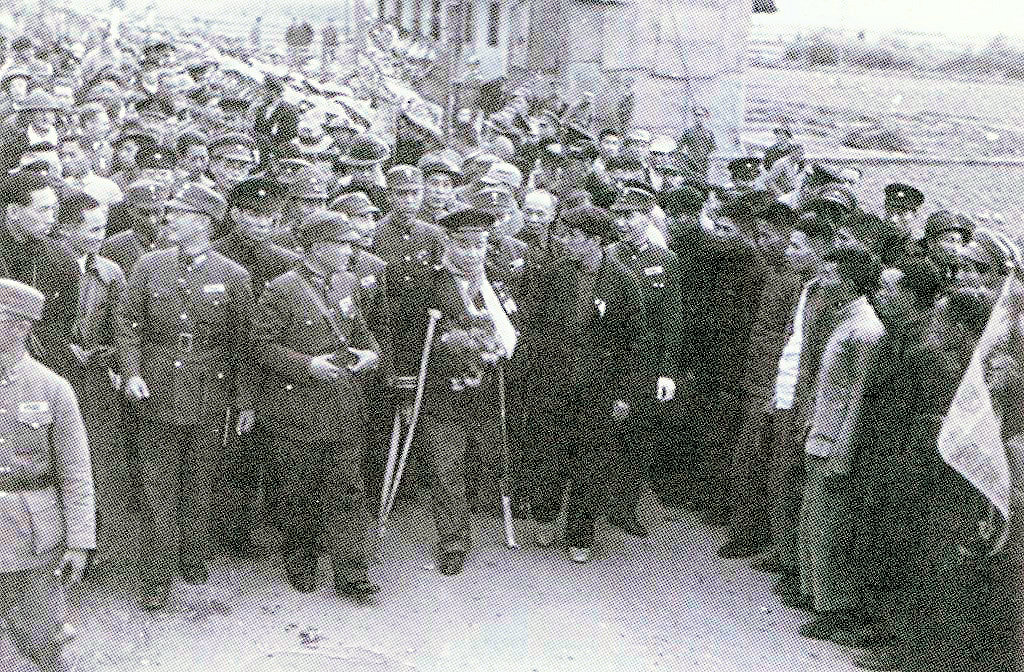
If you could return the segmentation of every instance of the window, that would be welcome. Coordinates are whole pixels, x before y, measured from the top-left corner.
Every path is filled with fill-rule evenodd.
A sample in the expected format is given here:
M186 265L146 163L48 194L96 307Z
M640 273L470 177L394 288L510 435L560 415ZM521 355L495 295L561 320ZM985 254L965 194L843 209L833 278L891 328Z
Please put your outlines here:
M413 19L413 25L412 29L415 34L420 34L422 26L422 0L414 0Z
M462 5L464 9L464 42L469 45L471 45L475 42L474 35L475 34L474 27L473 7L472 3L466 3Z
M489 10L488 39L488 45L492 47L498 46L499 36L500 6L499 2L491 2Z
M441 0L432 0L431 23L431 37L438 41L441 37L442 4Z

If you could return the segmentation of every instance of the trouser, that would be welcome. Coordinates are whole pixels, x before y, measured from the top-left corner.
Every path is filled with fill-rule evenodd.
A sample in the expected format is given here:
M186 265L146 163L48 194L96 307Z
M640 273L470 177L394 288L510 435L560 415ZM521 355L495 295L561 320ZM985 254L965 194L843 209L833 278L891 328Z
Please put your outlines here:
M556 399L538 399L533 405L528 459L531 479L531 510L536 521L546 523L555 521L562 506L563 494L568 483L566 544L571 547L589 548L593 546L596 518L602 513L606 503L611 465L616 462L616 430L610 418L610 408L590 409L576 408Z
M499 484L502 476L503 434L497 412L473 413L458 417L448 414L427 412L419 417L417 433L422 432L422 445L425 450L425 461L430 480L434 516L441 554L466 553L472 545L467 494L466 467L467 453L472 449L480 457L482 470L488 472L481 482ZM487 493L477 493L486 498Z
M113 389L106 368L88 368L69 378L77 397L88 439L95 495L97 530L97 551L107 553L121 545L127 535L129 503L129 498L133 497L132 484L126 464L125 443L120 394Z
M806 456L807 477L799 521L799 566L802 592L812 599L815 610L819 612L850 611L859 605L859 582L850 556L854 540L853 499L852 479L849 475L833 473L829 458Z
M798 563L797 536L799 513L802 502L805 477L805 453L800 429L795 426L797 415L793 409L777 409L773 414L771 464L768 488L771 511L771 537L779 563L791 573L795 574Z
M363 459L366 449L365 429L344 436L343 442L306 442L279 435L273 436L272 451L281 479L280 503L282 532L282 554L287 562L296 557L313 558L317 556L318 539L323 532L334 567L336 583L344 583L367 579L366 543L368 522L362 474Z
M660 409L652 405L640 405L615 433L617 451L611 452L610 457L614 460L611 472L613 476L610 482L609 515L622 519L635 515L638 504L650 479L650 470L653 459L654 440L660 429L662 417L659 413Z
M273 494L277 490L268 478L264 480L264 466L268 461L266 455L269 439L266 429L258 421L249 433L239 436L235 430L238 413L232 412L225 423L227 437L217 461L213 489L212 517L216 540L227 546L243 545L251 540L250 532L256 527L257 509L262 483L266 483L266 507L273 520L275 508Z
M171 425L152 417L142 417L140 439L138 444L142 479L141 534L141 553L140 574L146 584L167 583L173 579L176 559L181 566L199 564L212 557L211 528L211 506L213 475L221 445L222 427L220 423L192 426Z
M749 396L745 393L732 390L722 390L717 397L717 405L714 410L717 421L708 433L703 454L703 466L700 471L704 476L702 484L704 493L699 499L704 502L712 513L724 520L731 509L730 490L731 467L735 454L738 437L743 426L744 414L749 403Z
M777 422L775 414L767 410L765 397L758 395L747 395L745 415L733 457L728 495L731 503L729 524L730 538L741 544L758 546L770 539L768 484L771 461L772 436Z
M54 573L56 563L50 562L45 565L34 569L0 573L0 621L6 624L12 642L19 653L34 663L44 672L64 672L74 669L64 650L65 646L73 637L73 630L67 620L67 605L64 587Z
M652 484L659 496L666 505L673 506L678 505L692 498L696 481L694 469L698 452L695 428L693 421L693 410L690 400L683 395L679 395L673 401L660 405L661 426L660 431L654 438L652 465L651 470Z

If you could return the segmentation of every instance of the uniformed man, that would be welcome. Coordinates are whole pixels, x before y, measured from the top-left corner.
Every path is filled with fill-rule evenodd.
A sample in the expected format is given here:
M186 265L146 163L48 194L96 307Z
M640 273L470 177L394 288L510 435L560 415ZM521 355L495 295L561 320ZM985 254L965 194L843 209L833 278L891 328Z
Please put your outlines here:
M34 325L30 346L33 356L57 373L66 375L72 365L71 353L68 347L78 299L79 271L66 246L51 239L49 235L55 222L58 200L57 194L46 178L30 172L21 172L0 178L0 205L4 206L4 225L0 233L0 276L14 279L37 288L46 296L45 317Z
M423 174L425 187L423 205L418 216L420 220L433 224L446 215L459 209L464 209L465 205L458 201L455 197L455 185L463 176L460 168L453 158L442 152L426 155L419 161L418 166Z
M211 557L210 516L213 477L227 432L247 433L254 423L250 340L253 303L251 277L245 269L210 248L211 225L225 216L226 202L217 192L199 184L187 184L168 204L168 242L174 247L145 254L135 266L118 311L117 335L127 396L139 403L141 415L139 449L142 474L141 566L144 609L162 609L168 598L176 560L186 582L200 584L208 580L207 560ZM239 418L232 428L226 425L233 410Z
M100 254L114 261L129 275L141 255L161 248L165 243L166 230L165 223L165 205L171 193L167 185L153 180L140 180L133 183L129 188L124 201L111 209L108 220L111 224L118 219L125 222L119 226L109 228L119 228L118 232L110 233L100 250Z
M250 275L254 297L258 299L270 281L295 267L300 261L299 254L271 242L281 212L284 188L278 181L262 177L252 177L236 185L228 195L228 221L231 228L230 233L211 244L213 249L246 269ZM229 437L214 487L216 505L213 515L218 541L231 553L244 557L252 555L255 551L251 532L255 524L253 517L259 493L262 466L269 463L262 451L267 444L262 423L258 422L248 435ZM272 484L277 477L268 473L268 490L273 490ZM268 501L273 499L272 493L268 492Z
M524 377L527 418L524 449L532 512L538 524L534 539L542 547L553 545L557 536L557 522L566 484L570 482L565 540L571 560L582 564L591 560L596 518L600 515L612 468L617 431L633 412L648 372L652 337L636 277L603 249L616 236L610 214L598 208L584 205L564 215L566 255L550 259L537 273L530 276L528 310L524 316L523 343L532 350L530 372Z
M938 268L946 285L951 284L955 278L959 265L959 250L970 242L974 229L974 222L964 215L957 215L945 210L940 210L928 216L926 220L924 236L920 243L921 250Z
M282 550L287 578L295 589L306 594L316 590L317 538L322 527L326 529L336 592L362 601L380 590L369 580L364 547L368 521L361 469L367 446L366 410L360 390L359 374L378 365L379 349L363 318L355 295L361 281L346 269L357 233L343 214L326 211L312 213L302 221L303 264L272 281L260 299L255 328L256 356L268 374L260 400L260 413L272 436L272 449L282 475Z
M647 234L655 202L653 194L642 189L626 188L612 207L620 240L608 249L608 256L631 271L641 289L644 306L654 337L652 356L655 366L648 373L643 388L637 391L638 404L620 436L625 468L618 473L620 477L610 521L628 533L645 537L648 531L636 517L635 510L651 467L654 435L660 431L660 415L653 402L666 403L674 399L683 347L681 290L679 261L675 253L652 244Z
M211 139L208 147L210 158L210 174L214 182L214 186L225 198L232 188L249 176L258 162L255 144L250 136L240 133L226 133Z
M88 437L95 488L97 528L97 551L90 564L98 567L111 558L121 535L125 534L127 513L125 495L129 488L125 462L124 429L122 423L119 367L114 339L114 312L126 286L125 273L116 263L98 254L105 233L106 211L100 203L84 192L70 191L62 195L55 232L72 250L81 273L77 310L70 347L75 359L68 378L78 398Z
M79 582L86 567L88 554L95 546L94 495L86 433L71 385L30 356L26 345L34 324L44 316L44 295L27 284L0 278L0 513L0 618L18 652L45 672L66 672L74 668L63 648L74 633L67 621L66 587Z
M406 325L405 338L395 342L398 380L415 381L425 340L429 309L440 311L417 431L425 443L423 454L430 477L439 544L439 570L446 575L460 574L471 543L466 481L466 454L473 447L492 476L484 482L499 483L500 464L506 448L499 401L500 376L494 362L511 357L515 349L516 333L484 270L488 231L493 224L493 216L474 208L450 214L440 221L447 231L440 263L421 266L406 291L397 296L396 323ZM389 267L389 288L394 273L404 272L401 266ZM406 389L408 405L412 405L414 382Z
M317 167L310 165L301 168L290 176L281 176L286 188L285 197L279 229L271 239L277 244L299 254L303 252L301 238L295 230L307 216L326 209L328 200L328 186L329 176Z
M915 239L920 239L923 232L917 225L917 213L924 201L924 196L921 191L909 185L901 183L893 183L886 186L884 190L884 199L883 203L884 219L898 225Z

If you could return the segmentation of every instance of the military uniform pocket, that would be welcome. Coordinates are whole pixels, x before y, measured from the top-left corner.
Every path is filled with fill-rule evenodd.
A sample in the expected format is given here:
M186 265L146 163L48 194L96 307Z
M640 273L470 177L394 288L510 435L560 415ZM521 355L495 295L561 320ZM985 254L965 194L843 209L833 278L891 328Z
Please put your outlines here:
M65 533L63 515L55 494L52 490L22 492L21 497L25 507L29 513L31 525L32 543L32 549L38 556L58 548L62 544L65 538Z

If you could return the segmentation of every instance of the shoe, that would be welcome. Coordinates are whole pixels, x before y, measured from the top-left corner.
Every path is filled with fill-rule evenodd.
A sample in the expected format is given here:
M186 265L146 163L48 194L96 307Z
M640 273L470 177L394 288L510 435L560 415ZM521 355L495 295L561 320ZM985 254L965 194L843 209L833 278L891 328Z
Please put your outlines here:
M753 546L737 540L730 540L718 549L717 553L719 557L726 559L738 559L747 558L757 554L759 549Z
M700 517L703 524L712 527L723 527L729 525L729 518L727 512L720 509L713 509L713 508L702 512Z
M868 622L858 624L850 629L837 632L833 640L842 645L854 648L869 648L878 650L884 648L891 640L891 634L876 622Z
M592 558L592 553L590 548L582 547L574 547L570 546L568 549L568 554L570 558L574 563L583 564L588 563Z
M868 650L854 660L854 664L861 669L883 672L893 672L902 668L902 663L895 647L890 645Z
M458 551L454 551L443 554L439 566L441 573L447 576L454 576L460 574L463 570L465 557L465 553Z
M534 540L537 546L544 548L550 547L555 543L558 533L558 527L556 522L538 522L534 535Z
M335 589L337 594L341 597L346 597L353 598L358 601L365 601L380 591L380 587L367 579L362 579L356 581L346 582L336 585Z
M793 594L802 595L802 588L798 575L786 573L774 585L772 589L773 594L782 597Z
M631 536L643 538L648 536L649 532L645 526L637 519L635 515L631 515L625 518L613 517L609 517L609 522Z
M801 626L798 631L802 637L825 641L833 641L838 632L853 630L854 625L849 616L842 612L834 612L821 615L817 618Z
M142 597L140 602L143 609L150 611L155 611L164 608L169 598L170 590L170 584L166 583L156 583L144 587Z
M780 601L786 606L792 608L804 610L813 613L813 600L802 594L793 592L789 592L783 595L780 595Z
M776 553L772 552L751 562L750 567L757 571L765 573L774 573L778 574L791 573L785 566L781 564Z
M297 592L308 594L317 591L317 580L316 575L317 561L315 556L298 556L285 559L285 571L288 582Z
M206 584L209 580L209 571L205 562L182 564L180 568L182 577L185 583L192 585L201 585Z

